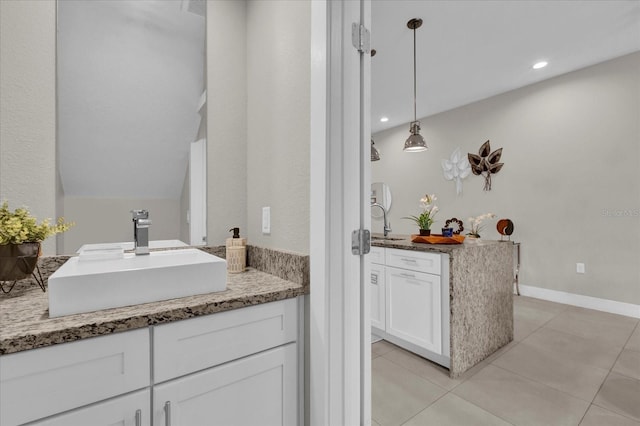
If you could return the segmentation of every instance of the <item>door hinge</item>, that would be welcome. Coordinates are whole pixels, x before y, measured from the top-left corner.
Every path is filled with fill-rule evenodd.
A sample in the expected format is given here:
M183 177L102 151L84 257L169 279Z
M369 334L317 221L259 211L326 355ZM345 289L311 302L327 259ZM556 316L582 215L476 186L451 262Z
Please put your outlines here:
M359 52L364 53L370 53L370 33L368 29L363 25L355 23L352 23L352 44Z
M352 254L360 256L361 255L365 255L369 253L371 244L370 231L366 229L360 229L352 231Z

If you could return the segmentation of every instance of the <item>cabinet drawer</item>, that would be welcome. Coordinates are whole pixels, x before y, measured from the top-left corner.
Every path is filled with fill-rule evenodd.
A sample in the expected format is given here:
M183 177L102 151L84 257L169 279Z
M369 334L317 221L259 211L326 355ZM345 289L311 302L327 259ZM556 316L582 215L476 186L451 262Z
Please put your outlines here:
M30 426L69 426L76 425L109 426L119 425L126 426L149 426L151 423L151 393L149 389L145 389L134 393L112 399L72 411L58 416L50 417L46 420L30 424Z
M145 328L137 330L125 332L6 355L0 357L0 425L13 425L35 420L149 386L150 376L149 329Z
M434 253L405 250L395 249L386 249L386 265L389 266L434 274L439 275L441 274L441 255Z
M297 334L297 298L293 298L215 314L161 325L154 328L154 381L158 383L194 372L296 340Z
M385 262L385 248L383 247L376 247L372 246L369 254L369 258L372 263L377 264L384 264Z

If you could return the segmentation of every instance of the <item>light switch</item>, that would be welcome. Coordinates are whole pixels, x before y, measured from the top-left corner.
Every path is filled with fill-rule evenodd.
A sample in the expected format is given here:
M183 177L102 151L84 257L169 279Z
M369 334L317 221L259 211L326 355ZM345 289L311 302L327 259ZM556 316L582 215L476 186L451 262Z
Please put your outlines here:
M270 207L263 207L262 210L262 233L265 234L270 234Z
M576 263L576 273L584 274L585 272L585 264L583 263Z

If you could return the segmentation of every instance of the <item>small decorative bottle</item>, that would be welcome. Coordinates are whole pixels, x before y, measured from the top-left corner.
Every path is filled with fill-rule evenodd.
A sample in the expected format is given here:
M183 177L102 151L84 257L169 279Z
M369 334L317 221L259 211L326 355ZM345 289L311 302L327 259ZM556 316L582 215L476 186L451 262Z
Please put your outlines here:
M227 269L229 273L240 273L245 271L246 267L246 238L240 238L239 231L241 230L237 227L228 230L233 233L233 238L226 238L226 253Z

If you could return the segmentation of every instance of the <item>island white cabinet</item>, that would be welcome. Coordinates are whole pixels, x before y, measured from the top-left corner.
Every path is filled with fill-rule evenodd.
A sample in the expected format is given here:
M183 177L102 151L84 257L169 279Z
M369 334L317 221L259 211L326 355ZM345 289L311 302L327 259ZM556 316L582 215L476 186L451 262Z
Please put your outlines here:
M119 425L130 426L166 425L197 426L206 424L263 425L297 425L303 420L303 304L302 298L292 298L160 325L0 356L0 425L13 426L26 423L53 426Z
M447 254L376 247L372 247L371 255L371 320L373 333L393 343L447 367L450 365L449 322L449 258Z
M441 327L442 327L441 312L440 276L387 266L386 271L386 307L387 313L386 332L405 341L419 346L438 354L442 354Z
M386 311L385 302L385 269L384 265L372 263L371 265L370 292L371 308L370 306L371 316L371 326L380 329L385 329L385 315Z

